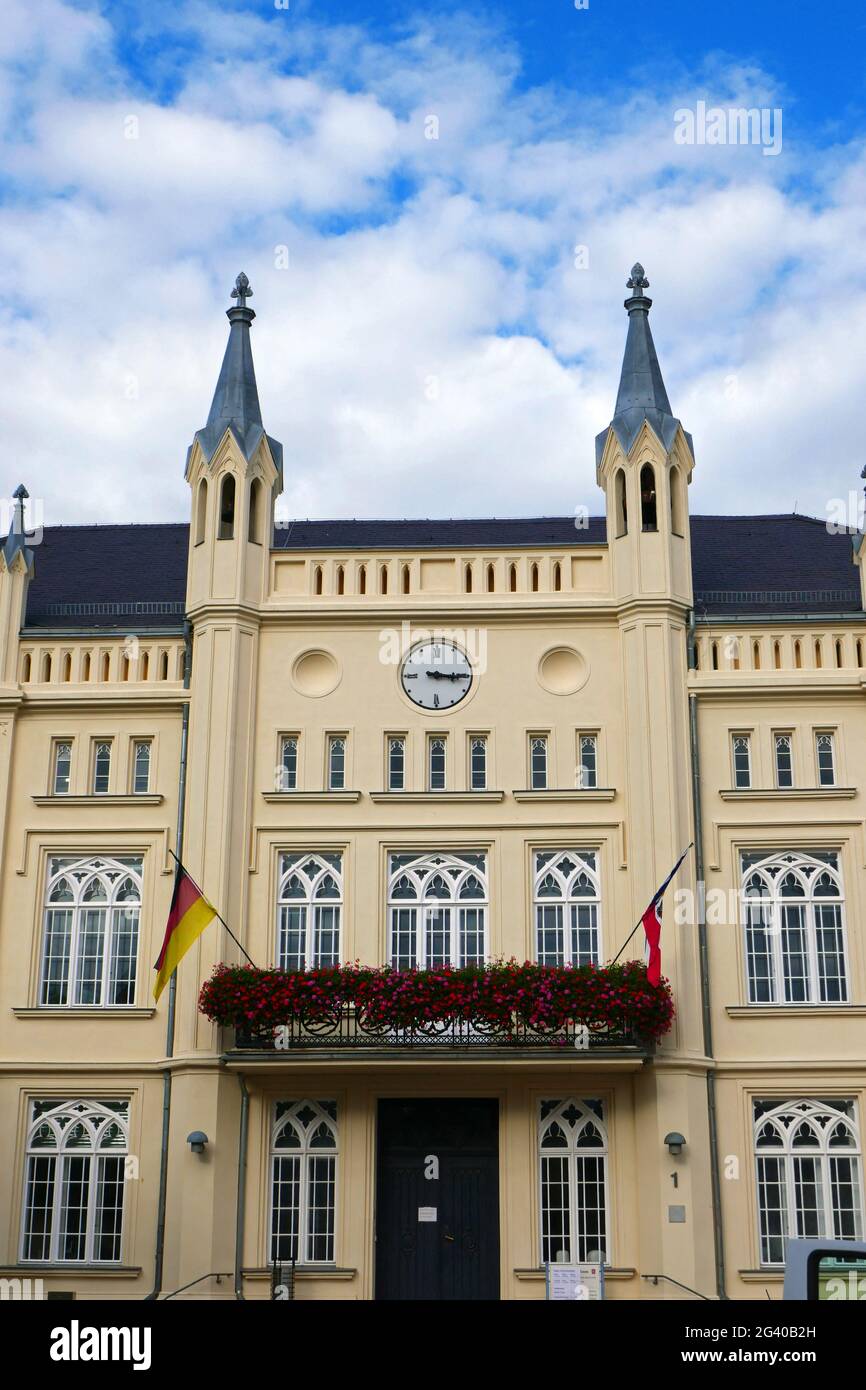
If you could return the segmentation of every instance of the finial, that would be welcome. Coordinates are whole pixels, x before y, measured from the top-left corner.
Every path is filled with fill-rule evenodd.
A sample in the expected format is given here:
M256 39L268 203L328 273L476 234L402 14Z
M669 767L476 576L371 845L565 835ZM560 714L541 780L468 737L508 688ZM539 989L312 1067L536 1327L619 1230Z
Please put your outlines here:
M649 282L645 275L644 268L639 262L636 262L631 269L631 275L627 282L627 287L632 290L636 295L640 295L643 291L649 287Z
M246 300L253 294L248 277L245 273L241 272L236 278L235 287L231 292L231 297L238 300L238 307L242 308L246 308Z

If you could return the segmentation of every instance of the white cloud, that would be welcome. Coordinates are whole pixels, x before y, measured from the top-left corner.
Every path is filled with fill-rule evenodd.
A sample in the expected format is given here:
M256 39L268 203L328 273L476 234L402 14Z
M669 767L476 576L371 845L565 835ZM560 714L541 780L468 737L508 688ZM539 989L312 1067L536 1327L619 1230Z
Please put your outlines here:
M856 410L866 388L866 361L856 353L866 311L850 258L866 224L866 156L856 144L821 152L789 143L775 160L752 148L682 147L673 142L673 111L702 97L723 104L778 100L768 74L714 64L675 91L648 86L616 100L514 86L518 55L473 21L423 24L387 46L354 29L283 23L196 5L138 15L139 40L165 22L179 40L175 51L154 53L152 79L124 68L105 15L53 1L50 33L16 0L0 39L0 64L8 79L3 159L9 196L0 216L0 247L7 280L0 334L6 492L23 478L54 521L180 519L189 511L182 469L187 444L205 419L225 342L228 289L242 267L254 283L254 348L266 427L285 444L286 510L303 516L570 513L576 504L602 509L594 478L594 437L611 416L625 334L625 275L636 257L648 267L653 328L673 407L696 437L695 511L813 510L856 484ZM275 268L275 247L289 246L289 270ZM574 267L575 246L589 247L589 269ZM425 119L437 116L439 139L426 139ZM126 138L129 115L139 118L138 139Z

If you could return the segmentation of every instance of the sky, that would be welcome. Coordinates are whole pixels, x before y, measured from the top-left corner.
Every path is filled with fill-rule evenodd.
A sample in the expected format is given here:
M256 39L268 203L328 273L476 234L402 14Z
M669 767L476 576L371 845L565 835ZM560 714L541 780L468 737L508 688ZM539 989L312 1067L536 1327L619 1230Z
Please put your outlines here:
M636 259L647 268L655 340L673 410L694 437L696 462L689 501L693 512L833 514L862 488L861 401L866 399L866 62L866 11L857 0L733 0L711 7L684 0L512 0L492 6L345 0L4 1L0 40L0 430L0 496L24 481L47 524L187 520L186 448L206 419L226 339L230 290L241 269L253 284L253 346L265 428L284 445L285 490L278 512L287 517L541 515L604 510L595 475L594 437L612 417L626 331L625 282ZM756 142L745 141L727 113L744 107L763 115Z

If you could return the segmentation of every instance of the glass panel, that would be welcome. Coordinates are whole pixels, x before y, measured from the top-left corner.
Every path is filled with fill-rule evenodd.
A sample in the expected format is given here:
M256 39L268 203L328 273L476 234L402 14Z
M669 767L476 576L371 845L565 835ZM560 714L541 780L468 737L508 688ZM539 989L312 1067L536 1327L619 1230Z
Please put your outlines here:
M787 1217L785 1196L784 1159L780 1157L766 1157L760 1156L757 1163L761 1259L762 1264L784 1263L785 1238L787 1234Z
M540 964L555 966L565 964L565 951L563 921L563 908L561 904L538 904L536 910L537 948L537 959Z
M83 1156L66 1156L62 1161L59 1224L57 1257L62 1260L83 1260L86 1255L86 1229L89 1192L91 1157Z
M314 953L313 964L317 967L333 966L339 963L339 942L340 910L339 906L317 906L315 910L314 941Z
M149 792L150 772L150 744L146 742L136 742L134 750L134 763L133 790L135 794L143 794Z
M578 772L578 787L585 789L595 788L597 784L597 741L595 736L586 735L580 738L580 764Z
M333 790L343 789L345 785L345 740L341 738L331 738L329 745L329 788Z
M298 1258L298 1240L300 1209L300 1176L301 1160L299 1156L286 1156L280 1155L273 1158L272 1200L271 1260L275 1262L289 1262Z
M425 943L426 965L431 968L449 963L451 955L451 908L426 908L425 913Z
M459 924L460 939L459 944L460 964L482 964L485 958L484 939L484 910L480 908L467 909L463 907L460 911Z
M298 740L294 737L284 739L282 745L282 754L280 774L280 790L295 790L297 786Z
M535 789L544 789L547 785L547 738L538 737L532 739L530 743L530 788Z
M405 764L405 743L403 739L393 738L389 740L388 773L388 786L390 790L402 790L404 786Z
M106 794L109 790L111 745L107 743L102 743L96 746L95 754L93 791L97 794Z
M477 790L486 789L486 762L487 743L485 738L476 738L471 741L470 755L471 773L471 790Z
M417 964L417 947L416 936L417 908L393 908L391 912L391 963L395 969L411 969Z
M300 970L305 967L307 906L286 905L281 907L279 913L278 940L278 963L280 968L286 970Z
M68 984L73 914L71 909L50 909L46 914L46 920L44 941L41 1001L42 1005L66 1005L68 998Z
M56 1158L47 1156L31 1156L28 1161L26 1188L23 1259L46 1261L51 1257L50 1245L52 1228Z
M595 904L582 903L571 905L571 963L575 965L597 964L599 959L599 949L597 923L597 908Z
M80 911L79 924L74 1003L80 1005L102 1003L102 984L105 937L106 913L104 909Z
M307 1258L312 1262L332 1261L334 1257L335 1173L335 1158L328 1156L311 1156L308 1160L308 1243Z
M110 946L109 981L107 1003L115 1005L129 1005L134 1004L138 938L139 908L118 908L113 913L113 927Z
M572 1258L570 1200L568 1161L567 1156L552 1156L543 1154L541 1160L542 1259L544 1263L558 1261L570 1262Z
M121 1256L121 1234L123 1210L124 1180L124 1156L120 1155L100 1156L97 1162L95 1205L95 1222L93 1256L96 1261L118 1261Z

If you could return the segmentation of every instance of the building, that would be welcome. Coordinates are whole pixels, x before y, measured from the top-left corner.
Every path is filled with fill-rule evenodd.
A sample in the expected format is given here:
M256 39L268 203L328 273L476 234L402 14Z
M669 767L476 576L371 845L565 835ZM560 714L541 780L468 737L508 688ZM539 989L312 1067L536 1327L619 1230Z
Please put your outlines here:
M24 532L23 497L0 563L0 1063L2 1074L0 1273L78 1297L142 1298L192 1285L186 1297L269 1298L272 1260L295 1261L297 1298L543 1298L543 1259L606 1260L606 1298L690 1297L680 1287L742 1299L780 1296L785 1232L862 1235L866 1014L864 793L865 735L863 539L802 516L689 517L693 441L671 411L650 330L646 275L636 265L629 282L627 344L613 419L595 443L606 520L308 521L273 530L273 500L283 485L282 447L264 431L250 349L249 282L238 277L227 348L210 413L187 453L191 524L46 528L37 546ZM330 1035L286 1028L281 1039L216 1026L198 1010L199 986L239 950L218 922L201 936L154 1009L152 978L171 899L175 849L256 962L294 967L339 961L425 965L507 957L577 963L612 959L685 846L696 840L668 893L662 957L677 1009L672 1029L655 1049L634 1033L520 1039L369 1030L348 1010Z

